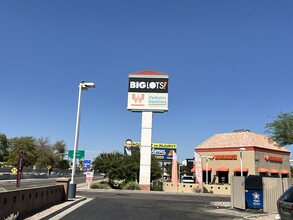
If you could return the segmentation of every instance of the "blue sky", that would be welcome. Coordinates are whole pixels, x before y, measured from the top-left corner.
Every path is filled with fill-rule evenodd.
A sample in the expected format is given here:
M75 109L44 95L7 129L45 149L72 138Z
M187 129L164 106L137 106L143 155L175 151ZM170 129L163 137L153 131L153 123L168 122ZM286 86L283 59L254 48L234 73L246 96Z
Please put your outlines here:
M127 92L128 74L145 70L152 70L169 74L169 112L162 114L155 114L153 118L153 142L176 143L179 160L193 157L194 148L215 133L223 133L244 128L264 135L266 123L273 121L280 112L291 112L293 107L292 92L293 68L293 1L278 1L263 0L257 1L241 1L153 0L144 1L130 0L85 1L67 0L36 1L0 1L0 63L1 85L0 132L6 134L9 138L20 136L48 137L53 144L56 140L64 140L69 149L73 149L77 106L78 85L81 80L95 82L97 88L83 92L80 130L79 149L85 149L87 159L92 159L100 152L123 151L123 143L128 137L135 141L140 141L141 125L141 113L132 113L127 111Z

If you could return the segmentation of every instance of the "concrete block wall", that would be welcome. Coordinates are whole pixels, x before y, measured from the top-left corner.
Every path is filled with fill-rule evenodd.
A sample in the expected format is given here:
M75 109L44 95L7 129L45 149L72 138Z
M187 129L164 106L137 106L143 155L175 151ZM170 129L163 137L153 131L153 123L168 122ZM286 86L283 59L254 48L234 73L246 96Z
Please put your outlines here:
M170 182L164 182L163 185L163 191L168 192L175 192L190 193L194 193L198 192L199 186L198 184L179 183L178 182L178 186L177 186ZM222 195L231 195L231 185L227 184L220 185L214 184L210 184L208 185L204 185L204 192L205 192Z
M63 195L65 194L64 190L64 186L60 185L54 185L56 186L51 186L39 188L34 188L18 190L15 190L0 192L0 219L3 219L9 216L10 214L19 212L19 217L24 216L31 212L47 207L57 204L63 201L65 196Z

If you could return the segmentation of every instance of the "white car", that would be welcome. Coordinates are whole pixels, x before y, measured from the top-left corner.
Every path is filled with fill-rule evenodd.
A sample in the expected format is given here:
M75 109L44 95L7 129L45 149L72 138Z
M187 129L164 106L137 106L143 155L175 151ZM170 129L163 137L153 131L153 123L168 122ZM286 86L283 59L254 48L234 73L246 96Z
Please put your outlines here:
M195 181L193 176L189 176L185 175L187 176L182 176L182 183L194 183Z

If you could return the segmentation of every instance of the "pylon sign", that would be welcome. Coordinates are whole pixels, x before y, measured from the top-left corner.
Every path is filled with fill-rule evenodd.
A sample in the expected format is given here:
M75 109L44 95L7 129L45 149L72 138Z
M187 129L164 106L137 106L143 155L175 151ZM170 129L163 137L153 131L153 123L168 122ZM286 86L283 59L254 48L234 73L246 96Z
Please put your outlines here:
M168 111L168 81L169 77L167 74L163 74L158 72L150 71L144 71L140 72L129 74L128 92L128 104L127 109L131 111L145 111L160 112L164 112Z

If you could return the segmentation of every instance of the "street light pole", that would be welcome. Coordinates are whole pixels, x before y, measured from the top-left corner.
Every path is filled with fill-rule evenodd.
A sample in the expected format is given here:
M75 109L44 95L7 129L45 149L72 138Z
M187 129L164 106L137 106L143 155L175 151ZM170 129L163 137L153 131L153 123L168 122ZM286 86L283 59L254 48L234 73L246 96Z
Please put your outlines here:
M213 159L213 157L211 156L203 156L201 157L206 159L206 184L208 184L208 161L209 159Z
M95 88L95 84L93 83L87 83L83 81L81 81L79 85L78 105L77 112L76 124L75 139L74 145L73 160L71 178L71 179L69 187L68 197L71 198L75 198L76 192L76 185L74 182L74 178L76 166L76 153L78 146L79 135L80 121L80 116L81 100L81 96L82 90L88 90L88 88Z
M245 151L247 149L243 148L238 149L240 150L240 164L241 174L241 178L243 175L243 168L242 155L242 151Z
M71 179L70 183L73 184L74 182L74 178L76 167L76 152L78 145L79 136L80 120L80 109L81 99L82 85L82 81L79 86L78 104L77 112L76 125L75 135L74 148L73 157L72 172Z

